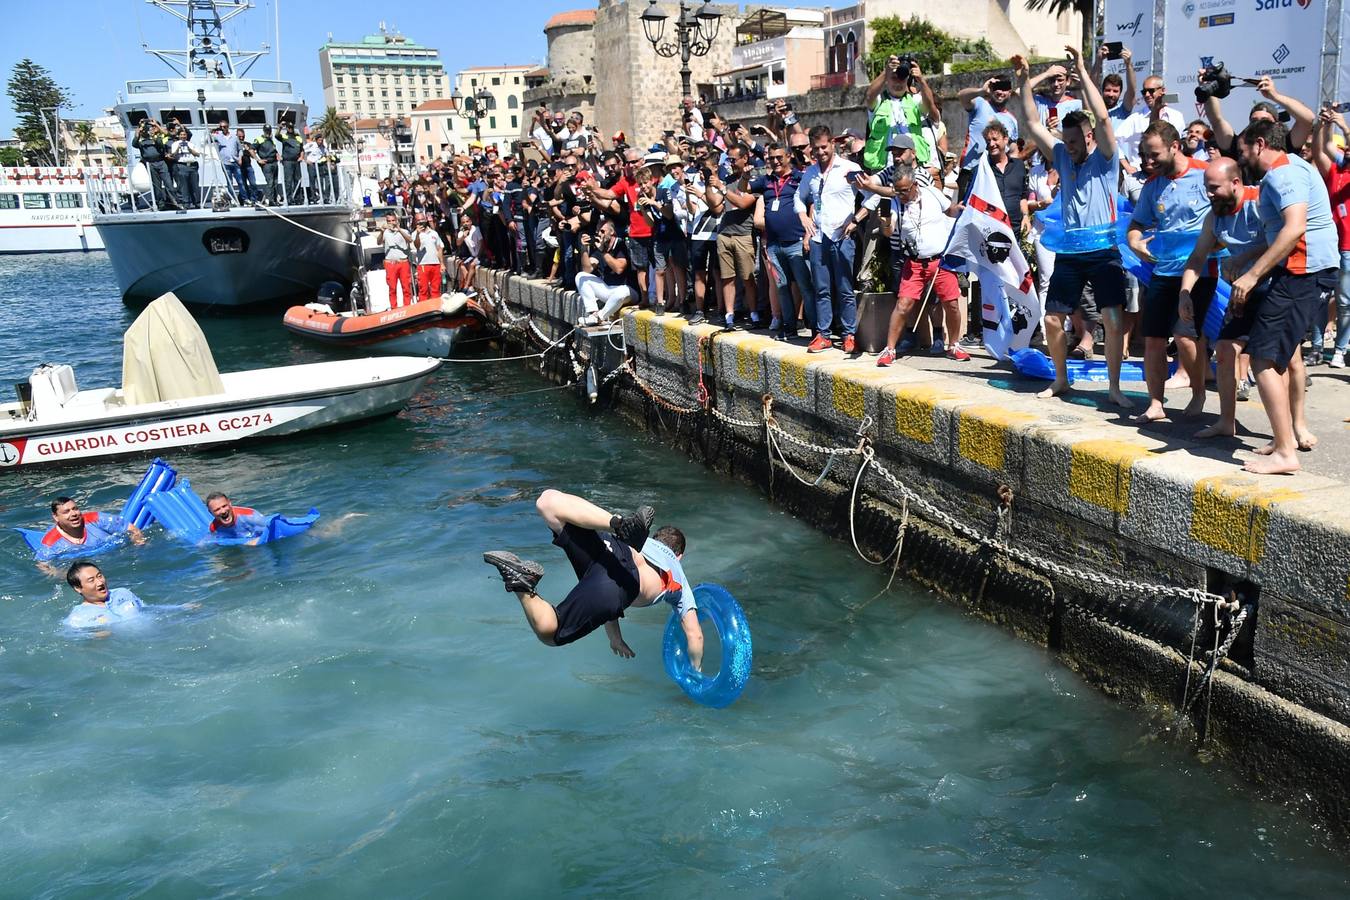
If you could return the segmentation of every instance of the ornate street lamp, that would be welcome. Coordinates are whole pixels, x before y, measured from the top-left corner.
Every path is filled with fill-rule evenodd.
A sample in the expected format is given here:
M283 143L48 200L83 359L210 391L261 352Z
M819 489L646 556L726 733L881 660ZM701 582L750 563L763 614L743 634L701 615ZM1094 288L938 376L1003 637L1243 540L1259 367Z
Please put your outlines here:
M454 114L469 121L474 130L476 140L481 143L481 127L480 122L483 114L495 108L495 100L493 95L484 87L475 94L467 96L462 95L458 90L453 91L451 97L455 104Z
M681 61L682 96L691 96L691 72L689 64L691 56L706 56L719 31L721 14L715 11L707 0L695 11L686 0L681 0L673 38L667 41L663 40L666 20L670 17L658 9L656 0L649 0L649 8L640 16L646 38L660 57L671 58L679 54Z

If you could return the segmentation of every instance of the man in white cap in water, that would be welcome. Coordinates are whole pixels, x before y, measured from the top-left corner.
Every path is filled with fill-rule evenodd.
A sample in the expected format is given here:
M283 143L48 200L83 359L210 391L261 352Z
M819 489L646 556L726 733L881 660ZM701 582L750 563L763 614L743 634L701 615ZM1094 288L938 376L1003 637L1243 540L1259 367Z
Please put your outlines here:
M618 621L629 607L644 608L664 600L677 610L686 640L689 658L695 670L701 670L703 638L692 588L680 564L686 544L681 530L665 525L649 536L655 510L645 505L632 512L610 513L580 497L549 489L540 494L535 506L553 533L553 542L567 554L579 583L555 608L535 592L544 572L542 565L503 550L486 552L483 559L499 571L507 591L515 594L533 631L544 645L559 646L574 642L604 624L613 652L624 659L636 656L622 637Z

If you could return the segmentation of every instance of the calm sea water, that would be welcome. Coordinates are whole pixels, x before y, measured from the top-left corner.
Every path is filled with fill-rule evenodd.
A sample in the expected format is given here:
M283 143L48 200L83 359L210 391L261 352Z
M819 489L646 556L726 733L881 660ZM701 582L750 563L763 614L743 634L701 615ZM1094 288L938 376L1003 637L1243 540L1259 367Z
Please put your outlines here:
M1038 650L903 585L879 598L885 579L746 488L711 474L650 438L549 391L537 376L510 365L447 367L417 401L423 408L367 426L240 451L178 456L174 461L201 491L220 489L263 511L323 510L323 524L308 535L256 549L195 550L152 531L150 543L100 558L111 579L152 603L202 602L200 611L162 615L138 633L74 642L57 628L74 595L32 566L15 535L0 537L0 895L23 897L183 896L688 897L717 892L750 897L1345 895L1348 869L1290 809L1260 800L1228 773L1156 738L1139 715L1112 704ZM755 637L755 676L740 702L720 712L691 705L664 676L658 655L664 614L636 611L623 625L636 660L614 658L601 634L559 651L538 645L480 553L501 545L541 559L550 569L541 590L556 599L569 587L566 564L532 510L533 496L554 485L618 505L646 497L690 535L690 576L725 583L745 604ZM82 385L117 381L126 312L117 301L106 258L94 256L0 258L0 384L22 379L37 361L73 361ZM0 528L43 522L50 497L69 492L93 508L116 508L145 466L143 461L0 477ZM320 353L287 337L273 316L205 322L223 369L314 360Z

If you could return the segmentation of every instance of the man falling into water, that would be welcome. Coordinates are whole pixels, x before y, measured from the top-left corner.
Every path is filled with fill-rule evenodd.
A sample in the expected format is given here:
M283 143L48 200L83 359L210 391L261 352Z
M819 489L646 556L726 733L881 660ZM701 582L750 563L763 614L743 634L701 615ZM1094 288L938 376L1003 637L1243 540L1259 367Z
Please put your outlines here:
M634 512L609 513L580 497L549 489L540 494L535 506L553 533L553 543L562 549L571 563L579 583L555 608L535 592L544 572L542 565L501 550L484 553L484 560L499 571L507 591L517 595L529 625L541 642L549 646L568 645L603 625L614 653L626 659L636 656L623 639L618 621L629 607L647 607L664 600L672 605L679 616L693 667L700 671L704 642L692 588L680 565L686 544L681 530L665 525L648 537L655 511L645 505Z

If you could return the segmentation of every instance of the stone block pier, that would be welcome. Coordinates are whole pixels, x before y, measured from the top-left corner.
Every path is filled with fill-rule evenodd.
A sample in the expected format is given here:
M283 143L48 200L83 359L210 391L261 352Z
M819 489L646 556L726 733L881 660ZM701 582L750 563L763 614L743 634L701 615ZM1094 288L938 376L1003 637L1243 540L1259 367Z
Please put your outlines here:
M683 318L628 309L614 328L579 329L576 296L524 278L484 270L479 284L504 332L539 350L548 377L578 382L578 392L720 472L758 485L774 502L833 536L851 542L868 561L917 582L937 595L1044 647L1101 690L1147 712L1161 730L1222 757L1265 794L1295 801L1337 836L1350 836L1350 601L1350 485L1316 470L1292 477L1248 476L1235 463L1171 436L1106 422L1096 408L1035 398L998 379L970 378L903 361L887 370L832 350L816 355L756 333L689 325Z

